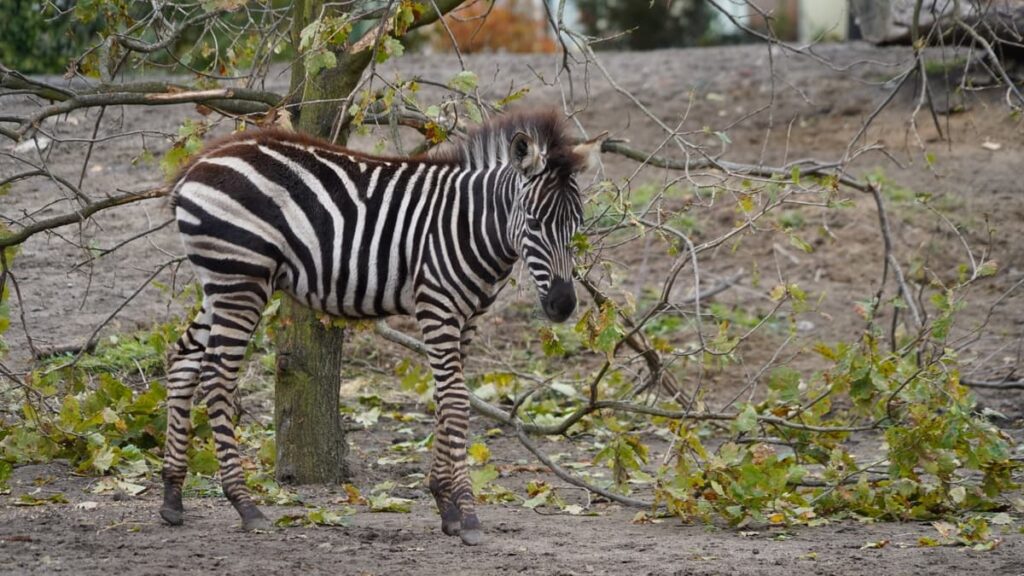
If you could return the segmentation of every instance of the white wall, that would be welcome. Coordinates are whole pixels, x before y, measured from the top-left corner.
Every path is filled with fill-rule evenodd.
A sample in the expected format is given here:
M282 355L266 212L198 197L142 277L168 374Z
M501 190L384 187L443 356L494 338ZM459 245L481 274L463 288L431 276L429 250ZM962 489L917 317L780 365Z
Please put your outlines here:
M845 40L847 36L848 8L847 0L800 0L799 41L804 42L810 42L816 40L824 32L824 40Z

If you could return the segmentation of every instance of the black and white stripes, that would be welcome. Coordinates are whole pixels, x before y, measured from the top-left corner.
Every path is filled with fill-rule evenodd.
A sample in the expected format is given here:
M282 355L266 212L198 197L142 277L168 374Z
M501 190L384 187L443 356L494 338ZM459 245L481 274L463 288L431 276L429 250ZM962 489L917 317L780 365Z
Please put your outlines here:
M482 538L464 461L470 401L462 374L463 351L472 337L476 318L490 306L520 257L536 283L544 312L554 321L566 320L575 308L571 238L582 221L582 204L574 176L587 155L569 142L559 117L551 113L509 115L426 157L405 159L367 156L292 133L273 130L242 133L210 146L181 173L173 192L177 220L187 254L197 272L204 291L203 309L179 341L169 374L168 429L164 468L165 494L161 516L172 525L182 522L181 486L185 476L191 400L207 402L225 492L242 517L246 530L268 525L246 491L233 430L234 391L246 345L272 292L281 289L313 309L348 318L372 318L399 314L414 315L420 325L436 381L437 418L430 486L442 515L442 528L472 545Z

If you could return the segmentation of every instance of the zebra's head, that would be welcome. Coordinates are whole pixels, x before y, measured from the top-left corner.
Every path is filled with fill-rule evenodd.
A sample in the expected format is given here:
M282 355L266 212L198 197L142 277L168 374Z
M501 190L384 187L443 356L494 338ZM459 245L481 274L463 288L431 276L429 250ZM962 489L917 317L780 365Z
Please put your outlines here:
M574 313L577 303L573 275L575 265L573 251L573 238L583 221L583 203L575 175L584 169L603 137L572 147L550 146L525 132L519 131L512 135L508 157L520 176L520 184L512 220L513 234L519 253L536 285L542 308L549 319L555 322L564 322Z

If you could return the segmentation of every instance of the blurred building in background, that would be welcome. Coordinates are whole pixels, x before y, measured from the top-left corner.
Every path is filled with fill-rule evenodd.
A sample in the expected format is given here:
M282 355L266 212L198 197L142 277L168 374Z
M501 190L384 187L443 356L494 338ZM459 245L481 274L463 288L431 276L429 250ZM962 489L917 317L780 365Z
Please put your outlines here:
M843 41L849 37L850 18L848 0L724 0L723 5L730 11L732 15L745 20L747 26L766 33L770 25L775 35L781 40L805 43L824 41Z

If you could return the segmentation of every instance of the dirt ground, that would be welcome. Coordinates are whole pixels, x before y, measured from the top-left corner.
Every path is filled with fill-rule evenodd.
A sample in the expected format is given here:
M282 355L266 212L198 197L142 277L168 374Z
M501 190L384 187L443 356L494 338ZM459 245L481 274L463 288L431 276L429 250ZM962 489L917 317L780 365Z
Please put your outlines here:
M1017 521L993 551L918 547L919 537L936 535L930 524L834 522L818 528L737 528L684 524L674 519L634 525L632 510L598 502L595 516L545 515L516 506L486 505L479 510L489 538L483 547L467 548L441 534L432 502L424 489L412 488L402 495L414 500L411 514L356 513L345 528L286 528L267 534L241 534L232 508L221 498L188 499L185 526L164 527L155 513L160 500L157 483L135 498L89 492L96 479L77 476L58 463L17 468L10 496L0 496L0 573L156 574L196 572L390 574L736 574L1024 574L1024 540ZM725 157L733 161L776 163L803 157L835 160L887 90L886 82L909 56L907 49L852 45L819 47L818 52L838 65L832 69L776 51L773 110L756 112L771 101L768 50L760 46L602 54L602 60L619 83L672 126L681 121L691 139L700 141L746 114L754 115L727 131L732 142ZM889 184L895 247L903 263L918 263L937 277L950 278L965 257L957 237L930 214L901 199L899 190L933 193L974 249L999 262L1000 274L978 285L963 316L965 328L986 320L990 305L1024 275L1024 198L1019 178L1024 129L1007 115L1000 94L981 92L962 101L936 84L939 107L965 103L965 112L939 117L952 142L940 141L926 113L919 118L919 132L937 160L929 170L906 131L906 119L917 99L912 90L904 90L868 133L868 140L886 143L900 165L872 152L856 164L859 176L881 169ZM71 270L86 257L68 238L107 249L171 217L162 199L101 215L94 224L27 241L14 266L26 307L13 309L12 320L22 315L37 349L80 345L179 245L171 226L118 250L114 256ZM723 248L701 262L705 287L741 272L739 283L715 301L765 313L770 306L766 286L753 283L754 265L768 278L780 274L822 298L818 314L806 320L793 350L812 341L848 338L864 327L853 306L875 292L880 275L882 247L871 199L847 193L854 206L838 214L804 213L815 253L805 254L782 241ZM961 354L965 375L985 379L1020 365L1024 312L1021 297L1011 296L996 306L983 336ZM478 72L485 95L502 96L510 84L531 86L528 102L557 105L560 79L550 56L467 56L467 67ZM588 104L578 119L592 133L603 129L646 150L659 146L665 135L592 69ZM157 165L131 162L138 153L141 136L97 144L83 189L95 197L154 186L163 180ZM503 323L486 323L477 352L509 349L531 339L533 292L526 288L509 291L493 314ZM399 434L384 424L350 436L359 487L425 470L426 462L383 469L372 464ZM131 302L103 330L102 335L139 330L175 317L183 306L152 286ZM774 352L783 336L769 334L742 349L742 366L706 376L709 403L727 400ZM613 254L622 291L636 293L659 282L666 265L653 248ZM154 111L108 110L103 131L143 129L173 133L183 117L198 117L192 108L179 106ZM3 216L25 215L59 196L54 189L35 180L17 184L0 201ZM388 70L446 80L459 69L454 57L408 55ZM1024 393L979 391L983 404L1006 415L1007 429L1020 438ZM712 238L731 227L736 212L710 209L699 212L694 241ZM48 157L56 172L76 178L86 151L82 144L63 144ZM535 462L514 440L503 439L490 446L497 462L511 467ZM360 339L353 344L375 366L388 372L401 352ZM11 365L28 367L32 350L17 321L7 337ZM18 494L62 492L71 503L36 507L13 506ZM545 472L522 466L502 481L518 487L535 478L562 484ZM304 501L321 506L336 502L339 494L327 488L297 488ZM96 116L78 116L60 128L66 136L88 136ZM605 154L608 177L628 176L634 163ZM267 418L269 399L253 392L243 403L259 418ZM662 183L679 175L647 169L637 181ZM187 268L175 276L166 271L159 278L169 287L189 281ZM158 158L167 143L151 134L144 139ZM8 158L0 158L0 180L19 169ZM66 205L49 206L34 216L39 219L68 209ZM292 507L268 507L271 516L295 513ZM281 90L286 74L271 78L268 88ZM475 416L471 426L477 433L491 424ZM833 239L812 232L826 224ZM800 356L794 367L815 368ZM562 442L550 451L572 450Z

